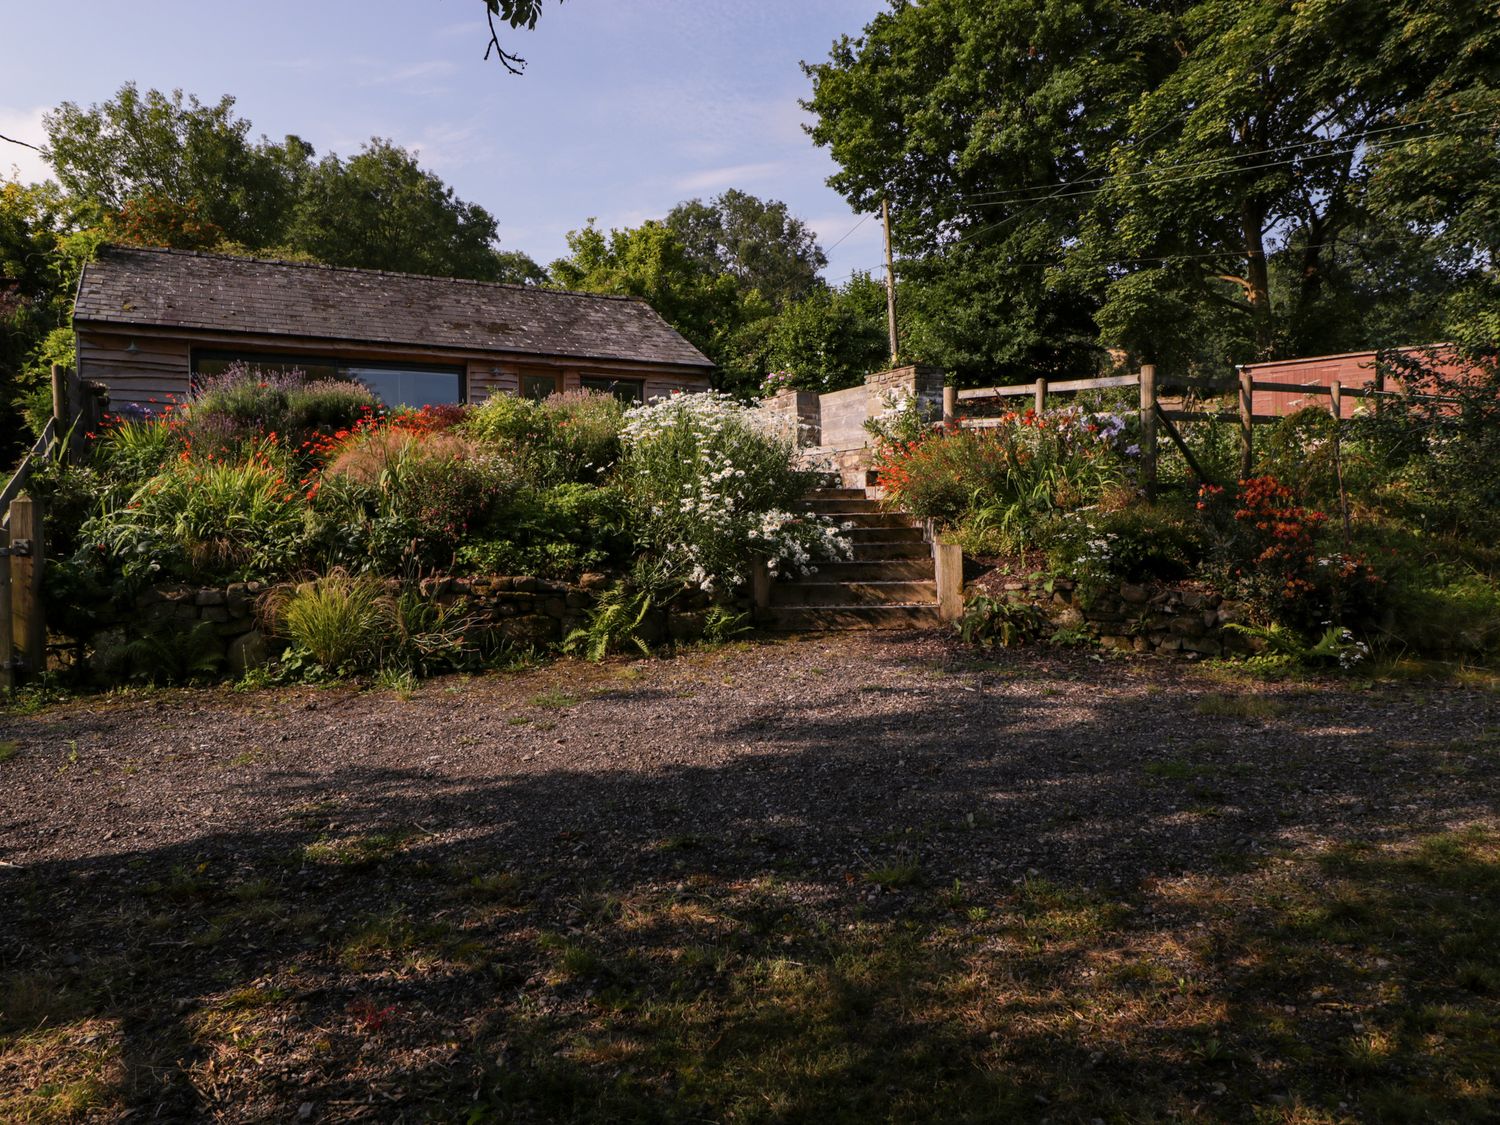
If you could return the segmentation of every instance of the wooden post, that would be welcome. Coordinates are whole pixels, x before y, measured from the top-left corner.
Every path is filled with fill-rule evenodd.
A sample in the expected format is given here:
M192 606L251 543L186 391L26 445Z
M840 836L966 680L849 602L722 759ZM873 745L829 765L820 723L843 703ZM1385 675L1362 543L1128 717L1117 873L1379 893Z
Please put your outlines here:
M1253 378L1251 372L1242 368L1239 372L1240 459L1240 476L1242 480L1252 477L1254 465L1253 442Z
M1156 494L1158 441L1156 384L1154 365L1142 365L1139 375L1140 434L1140 482L1148 500L1153 500Z
M956 621L963 613L963 560L961 548L956 544L943 542L935 537L932 542L935 581L937 593L939 620L945 622Z
M1045 412L1046 399L1048 388L1048 381L1044 378L1039 378L1035 381L1034 392L1034 411L1039 416Z
M888 199L882 198L882 218L885 256L889 345L892 369L896 368L899 362L899 347L897 327L895 278L890 226L889 206Z
M1352 551L1352 532L1348 498L1342 470L1341 441L1342 419L1342 387L1340 381L1336 380L1330 384L1330 411L1334 420L1332 442L1334 465L1344 537L1344 544L1346 552Z
M754 556L751 561L752 619L760 623L767 616L771 602L772 576L770 572L767 558L760 556Z
M952 385L945 385L943 389L942 418L944 423L951 423L956 420L957 408L957 388Z
M0 692L10 692L14 686L12 630L12 605L10 579L9 531L0 524Z
M52 414L56 424L56 432L60 435L65 432L70 420L72 408L68 398L68 383L66 370L60 365L54 364L51 369Z
M25 674L38 676L46 670L45 642L46 638L41 587L44 557L42 506L39 502L23 495L11 502L9 524L10 545L11 609L10 628L14 640L22 648Z

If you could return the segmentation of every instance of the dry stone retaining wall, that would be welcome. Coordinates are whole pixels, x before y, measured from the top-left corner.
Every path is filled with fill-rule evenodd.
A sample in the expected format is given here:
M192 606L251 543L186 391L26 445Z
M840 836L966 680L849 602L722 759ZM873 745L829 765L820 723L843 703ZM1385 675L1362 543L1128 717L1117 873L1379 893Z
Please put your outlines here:
M1099 592L1086 591L1070 579L1006 578L995 584L1012 600L1037 605L1058 629L1084 629L1104 647L1118 651L1196 658L1247 653L1255 647L1248 638L1223 628L1226 624L1246 621L1245 606L1214 592L1193 587L1162 587L1123 582Z
M257 581L209 587L178 583L155 586L136 597L133 614L122 614L88 637L95 671L103 672L101 656L145 635L199 631L217 638L226 669L236 676L265 664L282 651L282 643L269 635L260 604L272 585ZM572 630L583 625L599 594L612 581L603 574L586 574L576 585L528 576L495 576L425 579L420 585L420 594L443 606L463 601L479 627L505 643L519 647L557 647ZM692 640L702 636L711 599L693 590L679 597L668 610L655 609L642 623L641 636L648 643ZM730 607L748 613L748 600Z

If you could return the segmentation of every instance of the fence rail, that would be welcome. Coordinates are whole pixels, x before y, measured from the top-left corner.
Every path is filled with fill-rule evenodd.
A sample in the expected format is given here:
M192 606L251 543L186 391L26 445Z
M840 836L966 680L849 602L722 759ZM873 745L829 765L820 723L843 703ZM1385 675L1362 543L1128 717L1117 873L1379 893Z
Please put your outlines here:
M11 691L19 677L39 674L46 669L46 631L41 593L45 561L44 511L40 501L26 494L36 467L52 456L81 457L87 435L99 425L107 402L102 388L81 382L75 373L55 365L52 370L53 413L39 437L0 490L0 691Z
M1157 380L1154 367L1146 364L1136 374L1054 381L1043 378L1029 383L960 390L944 388L943 421L975 429L995 428L1006 424L1003 419L959 417L958 406L1029 397L1036 413L1044 412L1048 395L1131 387L1139 388L1139 414L1141 425L1141 482L1148 496L1155 495L1159 435L1163 431L1183 454L1196 477L1208 481L1174 424L1181 421L1228 421L1239 426L1241 477L1254 475L1254 426L1279 422L1282 415L1253 412L1255 391L1327 397L1330 414L1340 421L1345 417L1343 399L1352 398L1376 402L1393 399L1441 404L1459 404L1458 398L1386 390L1382 376L1360 387L1345 387L1337 381L1330 384L1296 384L1254 379L1249 371L1239 372L1237 410L1210 410L1163 406L1160 396L1163 391L1203 390L1218 396L1237 392L1198 380Z

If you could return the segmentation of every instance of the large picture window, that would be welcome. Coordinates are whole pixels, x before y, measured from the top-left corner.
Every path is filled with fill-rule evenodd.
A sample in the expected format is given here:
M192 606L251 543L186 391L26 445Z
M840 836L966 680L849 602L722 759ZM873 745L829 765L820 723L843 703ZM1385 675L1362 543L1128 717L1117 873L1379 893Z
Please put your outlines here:
M548 372L541 373L531 372L522 372L519 379L521 397L537 400L544 399L561 391L561 380L557 374Z
M296 356L243 352L194 350L192 367L194 382L221 374L233 363L240 362L265 370L282 372L301 371L309 381L338 379L358 382L369 388L386 406L420 407L430 405L465 402L464 370L457 366L372 362L312 356Z
M613 395L622 401L630 404L644 402L644 380L591 375L585 375L580 378L581 387L586 390Z

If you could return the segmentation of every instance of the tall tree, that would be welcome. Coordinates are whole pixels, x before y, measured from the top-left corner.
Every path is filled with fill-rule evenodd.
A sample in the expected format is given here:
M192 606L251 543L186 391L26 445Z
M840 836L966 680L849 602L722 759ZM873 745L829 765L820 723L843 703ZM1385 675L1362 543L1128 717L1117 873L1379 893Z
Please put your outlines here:
M286 240L289 245L329 264L495 280L502 276L502 262L496 255L497 222L483 207L462 201L438 176L422 169L413 153L377 137L347 162L330 153L307 171Z
M731 188L708 203L695 199L678 204L666 215L665 224L678 236L688 253L713 272L731 275L743 294L755 291L777 309L822 287L819 271L827 265L827 257L818 244L815 233L791 213L784 202L763 200L746 192Z
M713 271L689 252L680 239L665 223L653 219L636 228L602 231L591 218L585 227L567 234L570 255L551 264L552 283L560 288L588 292L627 295L642 298L709 358L722 365L731 357L733 334L747 321L770 310L762 308L748 313L731 276Z
M312 149L291 136L282 145L250 139L250 122L233 114L234 99L227 95L211 106L177 90L168 95L153 89L143 94L128 81L113 98L85 109L67 101L43 117L49 140L44 152L62 186L78 200L92 202L104 213L122 214L132 207L165 208L187 213L223 232L226 238L253 248L279 242Z
M1291 5L1281 0L1210 0L1142 5L1121 0L927 0L877 16L859 40L843 39L826 63L810 66L814 139L830 148L841 169L830 182L863 211L890 199L907 274L927 296L911 300L925 346L971 369L1082 358L1094 344L1123 345L1143 358L1183 365L1304 350L1325 323L1331 286L1364 284L1367 262L1349 248L1375 229L1411 232L1414 216L1397 214L1395 199L1424 216L1433 237L1463 235L1448 260L1482 270L1487 208L1474 202L1494 176L1464 182L1447 174L1443 161L1482 170L1494 167L1500 53L1494 0L1337 0ZM1414 281L1449 277L1418 267Z

